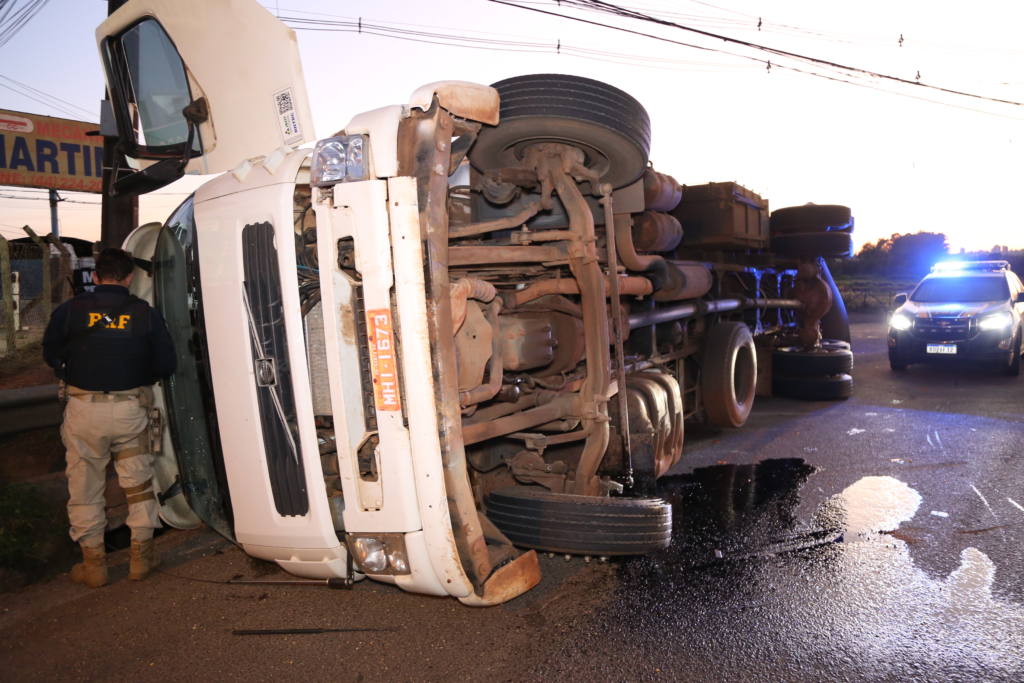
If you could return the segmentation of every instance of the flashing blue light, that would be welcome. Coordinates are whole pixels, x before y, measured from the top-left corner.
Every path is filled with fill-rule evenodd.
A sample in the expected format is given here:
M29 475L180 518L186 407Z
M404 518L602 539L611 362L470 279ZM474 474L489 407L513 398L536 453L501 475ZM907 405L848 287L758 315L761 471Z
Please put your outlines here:
M1010 266L1008 262L1003 260L965 261L957 260L939 262L933 265L931 271L934 273L946 273L953 274L960 273L967 270L976 271L988 271L993 272L1003 270L1009 270Z

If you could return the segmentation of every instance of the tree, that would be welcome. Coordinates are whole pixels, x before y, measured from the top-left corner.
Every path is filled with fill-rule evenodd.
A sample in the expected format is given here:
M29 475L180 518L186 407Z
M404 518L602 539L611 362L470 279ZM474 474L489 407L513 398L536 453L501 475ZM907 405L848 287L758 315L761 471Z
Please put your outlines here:
M896 233L887 238L880 238L875 243L865 245L850 262L843 267L840 272L861 275L872 275L889 277L920 278L929 271L932 265L948 256L948 248L945 235L941 233L924 232L900 234Z
M917 233L893 236L889 252L888 270L890 274L911 276L917 278L927 274L935 263L942 260L948 256L948 246L944 233L919 232Z

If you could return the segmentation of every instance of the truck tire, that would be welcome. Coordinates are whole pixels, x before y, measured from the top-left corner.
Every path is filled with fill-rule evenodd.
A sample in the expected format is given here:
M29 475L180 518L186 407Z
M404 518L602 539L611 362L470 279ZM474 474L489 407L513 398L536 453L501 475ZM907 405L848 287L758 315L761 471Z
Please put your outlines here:
M535 487L515 486L491 492L486 499L486 516L517 546L551 552L601 556L643 554L669 546L672 528L671 506L660 498L612 498L556 493Z
M820 348L806 350L801 347L781 347L774 350L772 357L772 369L773 375L789 377L802 377L829 376L850 373L853 367L853 354L849 349L831 348L824 345Z
M749 416L754 400L757 375L756 352L749 328L742 322L722 322L713 326L707 334L701 372L701 390L707 422L714 427L733 428L742 426Z
M770 230L772 235L837 231L852 231L853 221L850 208L839 205L822 205L808 204L801 206L786 207L772 211L769 222Z
M853 380L849 374L839 374L833 376L799 377L773 376L772 386L774 395L796 399L817 401L828 400L842 400L852 396Z
M534 143L557 142L575 146L586 154L586 165L616 188L631 184L643 174L647 166L651 135L649 116L643 106L630 95L612 86L592 79L560 74L534 74L506 79L493 84L500 94L500 124L482 129L468 155L472 164L481 171L516 166L526 148Z
M770 242L772 251L779 255L800 258L814 258L818 257L839 258L847 258L852 255L853 247L852 235L848 232L806 232L777 235L772 237Z

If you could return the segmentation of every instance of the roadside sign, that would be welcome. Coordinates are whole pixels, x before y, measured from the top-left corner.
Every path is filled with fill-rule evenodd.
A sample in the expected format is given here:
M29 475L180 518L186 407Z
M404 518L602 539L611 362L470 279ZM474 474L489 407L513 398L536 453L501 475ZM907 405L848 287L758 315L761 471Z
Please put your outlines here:
M103 149L103 138L99 136L87 136L86 132L98 130L99 124L4 110L0 110L0 185L4 185L101 193Z

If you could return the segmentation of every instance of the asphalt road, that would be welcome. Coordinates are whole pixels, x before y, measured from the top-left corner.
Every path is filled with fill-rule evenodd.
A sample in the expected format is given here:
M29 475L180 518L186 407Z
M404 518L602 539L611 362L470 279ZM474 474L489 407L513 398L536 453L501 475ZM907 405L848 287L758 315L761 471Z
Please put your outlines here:
M913 367L901 375L888 371L881 323L863 319L854 325L855 397L840 403L805 403L782 399L760 400L747 427L732 433L689 433L685 456L662 490L674 505L675 542L655 556L605 564L543 557L543 585L507 605L484 610L466 608L451 600L408 595L389 586L363 582L347 593L323 588L225 585L232 578L286 578L272 565L253 561L210 532L169 532L158 539L166 561L162 572L140 583L126 581L126 556L116 553L112 585L94 591L71 584L65 576L0 597L0 670L6 680L296 679L383 680L461 679L504 680L571 678L583 680L1024 680L1024 380L963 367ZM369 628L386 630L281 636L234 636L234 628Z

